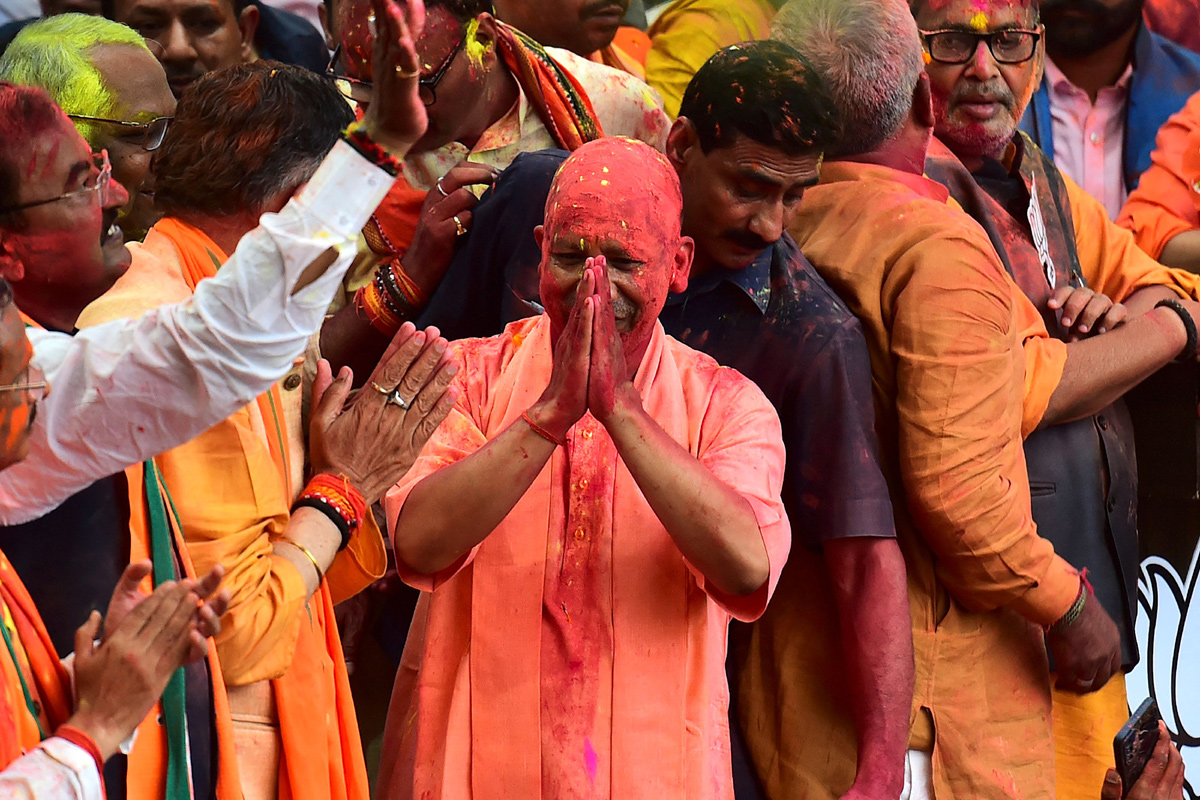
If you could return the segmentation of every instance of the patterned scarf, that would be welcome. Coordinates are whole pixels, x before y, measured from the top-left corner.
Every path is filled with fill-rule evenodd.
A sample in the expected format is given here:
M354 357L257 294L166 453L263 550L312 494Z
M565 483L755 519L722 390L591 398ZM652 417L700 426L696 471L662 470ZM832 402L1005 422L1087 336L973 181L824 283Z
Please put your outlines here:
M522 32L497 20L497 42L500 54L518 82L523 92L558 145L564 149L573 151L588 142L605 136L586 93L573 76L550 57L542 46Z

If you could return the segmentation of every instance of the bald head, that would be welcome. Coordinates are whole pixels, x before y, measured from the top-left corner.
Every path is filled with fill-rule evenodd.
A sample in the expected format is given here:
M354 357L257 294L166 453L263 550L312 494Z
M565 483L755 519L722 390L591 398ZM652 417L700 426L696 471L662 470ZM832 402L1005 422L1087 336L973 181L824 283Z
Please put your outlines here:
M607 261L616 325L628 357L639 360L669 292L684 290L693 248L690 238L680 236L682 198L678 176L665 156L642 142L621 138L605 138L589 143L574 152L557 172L547 199L544 227L536 231L542 248L540 292L555 337L565 327L587 259L603 255Z
M842 117L843 129L841 140L826 151L830 157L849 157L873 151L899 130L910 113L914 91L923 67L922 48L915 22L905 0L791 0L782 7L772 23L771 38L792 46L804 56L822 79Z
M640 141L619 137L608 137L586 144L571 155L557 172L547 198L545 226L549 232L565 224L579 221L582 216L613 210L618 212L620 228L653 238L679 238L682 199L678 175L664 155Z

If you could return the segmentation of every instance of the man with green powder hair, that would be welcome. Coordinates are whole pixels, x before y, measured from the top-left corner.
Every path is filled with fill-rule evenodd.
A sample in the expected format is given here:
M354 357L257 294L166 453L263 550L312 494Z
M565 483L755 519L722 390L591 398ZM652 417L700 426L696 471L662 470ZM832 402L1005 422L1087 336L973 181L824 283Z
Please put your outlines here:
M154 178L151 169L152 152L161 142L176 105L163 69L141 35L124 25L99 17L66 13L38 21L25 27L0 58L0 80L42 87L67 114L94 151L108 150L114 177L128 192L129 200L119 213L118 222L127 241L141 239L160 215L154 208Z

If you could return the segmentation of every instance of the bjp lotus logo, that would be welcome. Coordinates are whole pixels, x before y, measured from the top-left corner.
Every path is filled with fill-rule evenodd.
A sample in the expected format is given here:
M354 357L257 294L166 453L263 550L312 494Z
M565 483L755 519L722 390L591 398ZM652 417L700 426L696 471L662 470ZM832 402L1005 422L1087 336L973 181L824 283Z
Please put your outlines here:
M1196 596L1200 542L1198 544L1185 580L1181 578L1173 565L1157 556L1148 557L1142 564L1139 585L1139 605L1136 634L1142 657L1137 667L1127 675L1127 693L1132 706L1149 696L1156 700L1165 722L1185 760L1185 795L1192 800L1198 800L1200 768L1200 597Z

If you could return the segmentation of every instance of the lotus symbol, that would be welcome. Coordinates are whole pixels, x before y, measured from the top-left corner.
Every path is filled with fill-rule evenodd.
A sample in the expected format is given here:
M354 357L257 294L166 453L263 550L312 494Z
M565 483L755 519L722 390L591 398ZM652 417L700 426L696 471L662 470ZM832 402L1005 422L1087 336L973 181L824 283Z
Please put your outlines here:
M1185 761L1185 775L1191 776L1184 786L1185 797L1198 800L1200 783L1191 783L1200 773L1200 599L1197 595L1197 572L1200 550L1198 543L1185 579L1181 579L1173 565L1158 556L1151 556L1142 563L1139 584L1139 611L1136 623L1136 636L1142 655L1140 663L1127 677L1127 693L1132 706L1149 696L1156 700L1165 722Z

